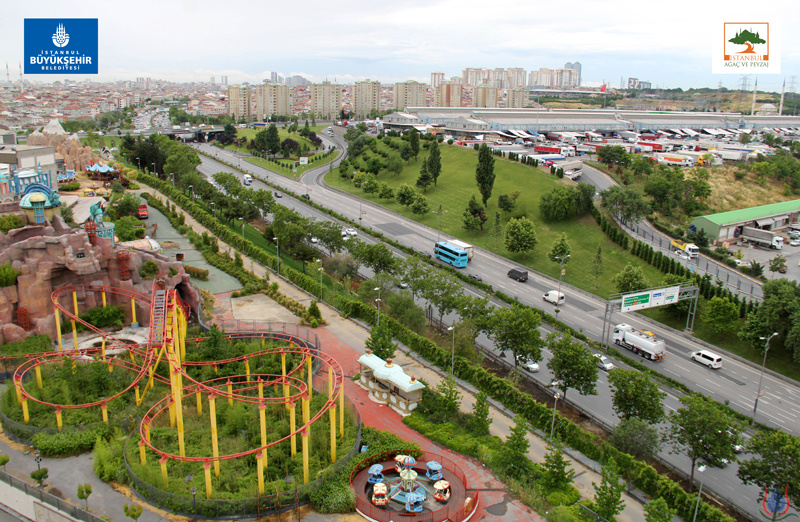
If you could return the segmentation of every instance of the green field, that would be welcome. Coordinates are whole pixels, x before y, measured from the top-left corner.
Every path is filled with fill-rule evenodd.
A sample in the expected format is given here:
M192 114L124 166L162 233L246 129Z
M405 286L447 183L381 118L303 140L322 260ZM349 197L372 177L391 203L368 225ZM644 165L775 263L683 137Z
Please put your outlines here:
M279 135L281 142L289 137L299 143L301 148L304 144L307 145L310 150L314 150L315 146L309 139L303 137L298 133L289 133L283 127L278 127ZM249 141L255 138L255 136L261 129L237 129L236 139L246 138ZM234 150L240 149L241 151L248 152L244 147L237 147L234 143L226 145L226 148ZM314 126L309 129L319 135L325 126ZM302 125L299 127L302 129Z
M292 168L296 161L280 159L278 163L284 167L280 169L276 168L276 163L259 158L253 157L247 157L243 159L248 162L262 167L287 177L298 178L307 170L319 167L323 165L327 165L338 157L338 151L328 156L320 158L307 165L296 165L297 173L293 172Z
M493 194L488 203L487 218L483 231L469 233L462 226L462 216L470 198L474 195L481 200L474 177L478 154L474 150L447 144L440 146L443 169L437 186L429 188L426 194L432 210L437 210L442 205L442 234L453 236L501 255L555 278L559 277L559 267L547 258L548 251L561 233L566 233L572 250L570 260L565 269L564 282L605 298L617 290L610 281L628 262L642 267L652 286L660 284L663 274L630 254L608 239L590 215L562 222L544 222L538 213L540 196L559 183L572 183L566 180L559 180L546 171L495 157L495 181ZM535 223L538 243L524 261L521 254L511 254L504 248L502 237L497 241L497 249L492 231L497 207L497 196L520 191L515 210L501 219L504 226L510 217L525 215ZM423 159L427 158L427 151L421 151L419 158L408 163L399 176L382 173L377 178L395 188L402 183L415 184ZM438 216L432 212L420 218L394 201L379 200L376 195L365 195L365 198L433 228L438 228ZM598 287L593 289L594 279L590 269L599 243L603 248L604 272L598 280ZM337 169L325 177L329 184L359 196L360 192L350 181L340 178ZM378 151L389 150L381 141ZM367 152L367 158L375 154Z

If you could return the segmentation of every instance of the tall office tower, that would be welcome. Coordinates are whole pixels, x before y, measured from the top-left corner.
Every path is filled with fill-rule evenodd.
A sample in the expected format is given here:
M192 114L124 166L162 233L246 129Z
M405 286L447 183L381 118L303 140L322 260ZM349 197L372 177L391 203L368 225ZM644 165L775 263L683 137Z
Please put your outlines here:
M431 87L433 90L446 80L445 79L444 72L432 72L431 75Z
M529 97L529 93L525 87L518 87L511 90L507 91L506 108L522 108L528 106Z
M451 82L444 82L435 89L433 102L436 107L461 107L461 99L462 87L460 84Z
M310 89L311 94L310 103L310 112L313 112L317 118L324 118L329 119L338 117L342 109L342 98L343 92L342 85L336 84L331 84L328 80L320 84L311 84Z
M627 88L630 89L638 89L639 87L639 80L636 78L628 78L628 83Z
M285 80L284 82L286 85L295 86L307 85L311 83L309 80L304 77L297 75L293 75Z
M576 61L577 62L567 62L564 67L577 71L577 81L576 86L580 86L582 79L582 68L581 63Z
M507 84L504 88L510 89L514 89L520 87L524 87L526 84L526 74L524 69L520 68L508 68L506 74Z
M493 108L497 107L498 88L490 85L481 85L474 88L473 92L472 103L472 107L482 107Z
M256 108L255 117L265 119L270 116L276 115L281 116L289 116L293 114L293 102L291 94L291 87L271 82L258 85L254 88L254 92Z
M228 76L226 75L221 75L220 78L220 83L223 85L227 85L228 83Z
M243 117L246 121L250 121L251 115L251 109L250 105L251 99L251 94L249 86L241 85L237 85L228 87L228 115L233 117L235 121Z
M395 83L393 91L393 109L402 111L409 107L423 107L427 105L427 85L412 80L407 82Z
M380 111L380 102L381 86L379 81L364 80L355 82L353 90L352 111L357 117L362 118L368 117L372 111Z

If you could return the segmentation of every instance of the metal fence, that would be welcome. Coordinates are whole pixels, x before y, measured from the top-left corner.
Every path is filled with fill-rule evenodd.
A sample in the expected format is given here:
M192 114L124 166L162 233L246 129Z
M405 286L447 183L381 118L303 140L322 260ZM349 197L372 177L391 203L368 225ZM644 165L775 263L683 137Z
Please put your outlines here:
M309 494L313 491L319 489L326 480L340 473L341 469L359 452L361 445L361 418L355 405L345 396L345 406L353 416L357 429L355 444L343 458L319 473L316 479L310 482L285 491L262 495L253 498L237 499L208 499L174 494L160 489L145 481L135 474L129 465L127 457L127 446L124 452L126 469L131 480L131 486L147 501L160 508L184 515L199 515L208 519L230 519L251 516L261 517L290 511L308 503Z
M53 495L23 481L3 471L0 471L0 480L25 493L26 494L35 498L41 502L48 504L76 519L87 522L104 522L104 519L96 516Z

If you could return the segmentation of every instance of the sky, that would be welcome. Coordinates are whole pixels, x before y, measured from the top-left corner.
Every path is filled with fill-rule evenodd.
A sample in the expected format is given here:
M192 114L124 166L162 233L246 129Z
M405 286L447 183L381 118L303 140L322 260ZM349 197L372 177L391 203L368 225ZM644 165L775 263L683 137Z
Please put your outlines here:
M99 27L98 75L25 75L29 81L81 80L88 77L98 81L132 80L140 76L179 82L204 81L227 74L229 83L261 83L273 70L285 77L298 74L314 82L326 80L347 83L368 78L386 83L409 80L430 83L430 72L443 71L446 77L461 75L464 68L522 67L527 72L543 67L560 68L567 62L580 61L583 85L620 87L620 80L634 77L660 88L723 87L734 89L741 85L741 74L711 74L713 40L722 34L722 22L769 22L779 36L781 74L758 74L759 91L779 92L785 79L789 90L792 75L800 75L800 11L795 1L771 0L687 1L570 0L566 1L505 0L498 2L463 0L404 0L392 2L369 0L324 1L242 0L227 2L203 0L137 0L132 2L83 0L78 2L41 0L5 5L0 20L0 65L7 62L12 82L19 78L19 64L24 58L24 18L97 18ZM795 92L800 91L800 76L795 81ZM757 76L748 78L750 89Z

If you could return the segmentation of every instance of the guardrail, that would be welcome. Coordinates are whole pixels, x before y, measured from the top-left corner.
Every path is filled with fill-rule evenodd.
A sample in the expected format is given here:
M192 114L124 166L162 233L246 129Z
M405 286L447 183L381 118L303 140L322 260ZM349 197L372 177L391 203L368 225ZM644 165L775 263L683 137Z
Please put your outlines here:
M39 488L17 478L3 471L0 471L0 480L21 491L28 495L33 497L42 502L50 505L76 519L86 522L105 522L105 519L98 517L51 494Z

